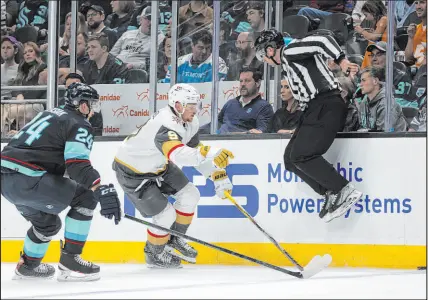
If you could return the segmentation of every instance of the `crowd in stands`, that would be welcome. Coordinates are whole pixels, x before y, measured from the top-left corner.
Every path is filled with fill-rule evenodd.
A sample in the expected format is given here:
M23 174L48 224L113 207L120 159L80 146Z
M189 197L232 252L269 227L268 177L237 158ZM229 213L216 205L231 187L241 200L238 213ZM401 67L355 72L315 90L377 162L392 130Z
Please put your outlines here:
M387 12L387 1L375 0L365 1L343 0L284 0L283 5L284 16L282 29L287 39L301 38L309 34L331 34L352 61L360 65L360 72L353 74L344 74L332 60L329 64L330 71L336 74L342 86L342 95L349 108L344 131L384 131L386 89L393 88L394 103L392 120L394 131L426 131L426 33L427 7L426 0L395 0L395 12ZM155 13L151 8L151 0L80 0L76 36L77 73L89 84L112 84L170 82L171 72L171 36L172 16L171 1L159 1L159 10ZM259 32L265 29L266 3L261 1L231 0L221 2L218 79L228 81L240 81L240 96L227 102L219 114L219 133L249 132L254 133L291 133L299 121L300 111L288 88L287 78L281 78L281 97L284 105L275 112L259 92L261 82L264 78L264 64L256 59L254 44ZM47 85L47 73L48 33L48 0L1 0L1 86L20 86ZM177 36L177 82L199 83L212 81L213 1L195 0L183 0L179 2ZM70 73L71 1L60 0L59 69L59 84L64 84ZM19 129L43 108L43 104L2 105L2 136ZM390 15L395 18L393 87L386 83L385 73L389 20ZM158 14L159 28L157 39L158 44L157 79L149 78L151 42L151 15ZM1 90L1 100L46 99L46 91L25 89L21 90ZM17 117L20 112L25 111L25 117ZM272 19L270 26L276 26ZM201 131L208 130L208 124Z

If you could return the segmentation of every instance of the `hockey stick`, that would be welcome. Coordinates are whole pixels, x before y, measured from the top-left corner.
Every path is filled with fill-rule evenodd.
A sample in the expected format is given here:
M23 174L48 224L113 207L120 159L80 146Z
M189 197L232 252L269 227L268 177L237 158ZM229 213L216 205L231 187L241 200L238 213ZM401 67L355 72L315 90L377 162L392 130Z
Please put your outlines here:
M284 249L283 249L275 239L260 226L254 219L242 206L238 204L234 198L228 192L224 192L225 196L246 216L270 241L295 265L300 271L304 270L302 266Z
M314 275L319 272L330 264L331 260L331 256L325 255L324 257L316 256L309 262L304 271L300 272L296 272L285 269L268 263L230 250L207 242L198 239L164 227L160 226L138 218L125 214L125 218L127 218L131 220L145 225L160 230L167 232L171 234L203 245L214 249L231 255L263 266L301 279L306 279ZM330 261L327 262L324 258L328 256L330 257Z

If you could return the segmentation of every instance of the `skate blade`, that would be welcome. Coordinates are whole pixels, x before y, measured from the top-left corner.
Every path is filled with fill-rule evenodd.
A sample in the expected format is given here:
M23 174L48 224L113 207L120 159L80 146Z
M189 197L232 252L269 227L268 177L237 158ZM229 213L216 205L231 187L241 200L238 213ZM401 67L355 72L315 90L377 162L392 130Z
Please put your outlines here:
M85 274L69 270L59 268L59 273L57 277L57 281L62 282L81 282L96 281L100 279L100 275L99 271L98 273Z
M327 254L323 256L317 255L305 266L303 271L301 273L304 279L307 279L313 276L329 266L332 261L332 259L331 255Z
M165 250L169 252L172 255L179 258L184 261L188 262L192 264L195 264L196 262L196 258L189 257L182 254L176 251L175 250L175 249L169 246L165 246Z
M55 274L53 274L47 277L42 277L26 276L18 274L15 273L13 277L12 276L12 280L33 280L38 281L38 280L42 281L45 280L49 280L53 279Z
M184 267L181 264L175 267L167 267L160 265L150 264L146 264L147 266L147 268L152 269L180 269Z

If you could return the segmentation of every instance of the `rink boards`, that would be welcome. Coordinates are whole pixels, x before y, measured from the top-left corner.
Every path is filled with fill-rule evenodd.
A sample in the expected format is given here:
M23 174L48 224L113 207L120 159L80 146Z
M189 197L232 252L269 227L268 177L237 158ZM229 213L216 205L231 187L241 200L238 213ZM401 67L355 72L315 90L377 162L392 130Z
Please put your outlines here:
M261 226L281 243L295 259L305 265L313 255L329 253L333 256L333 266L402 268L413 268L426 265L426 138L403 137L399 138L366 138L362 139L338 138L325 156L336 169L363 192L363 199L341 218L326 224L317 217L321 204L321 197L315 193L299 178L284 169L282 162L283 151L289 139L233 140L206 141L205 144L220 147L226 147L234 152L235 158L232 165L228 167L228 173L234 185L233 196L256 220ZM193 168L184 167L183 171L198 188L202 196L188 234L195 237L277 265L290 265L287 259L269 242L267 238L228 201L219 199L215 195L212 183L206 180ZM143 248L146 237L146 227L126 219L116 227L111 220L104 219L96 212L84 253L84 258L100 262L143 262ZM1 262L13 262L17 261L29 223L25 221L8 201L2 198L1 207ZM120 142L95 141L91 157L92 163L99 171L104 183L112 182L119 188L110 165ZM240 265L249 263L232 256L198 245L194 245L199 251L198 264L217 264ZM63 229L54 239L50 246L45 260L55 262L59 257L59 240L63 235ZM141 217L131 204L120 190L125 213ZM66 213L61 213L63 221Z

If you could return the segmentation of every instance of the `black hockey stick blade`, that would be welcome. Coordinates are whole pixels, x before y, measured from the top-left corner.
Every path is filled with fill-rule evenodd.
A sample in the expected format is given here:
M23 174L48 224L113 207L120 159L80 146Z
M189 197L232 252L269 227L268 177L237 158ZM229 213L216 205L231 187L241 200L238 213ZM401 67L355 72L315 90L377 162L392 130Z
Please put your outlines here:
M257 264L280 272L302 279L309 278L305 276L300 272L296 272L285 269L251 257L233 251L198 239L181 233L152 223L129 215L125 214L125 218L126 218L153 228L167 232L171 234L197 243L231 255Z

